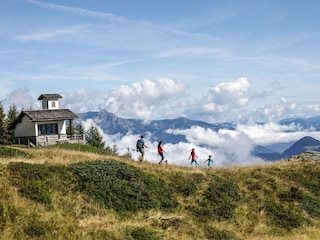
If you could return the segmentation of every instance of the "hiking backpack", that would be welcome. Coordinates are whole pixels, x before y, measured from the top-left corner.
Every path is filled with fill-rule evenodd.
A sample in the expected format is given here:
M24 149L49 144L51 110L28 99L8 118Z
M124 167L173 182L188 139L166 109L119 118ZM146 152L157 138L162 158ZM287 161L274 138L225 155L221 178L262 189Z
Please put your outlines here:
M137 142L137 149L139 149L143 148L143 144L141 139L140 138Z

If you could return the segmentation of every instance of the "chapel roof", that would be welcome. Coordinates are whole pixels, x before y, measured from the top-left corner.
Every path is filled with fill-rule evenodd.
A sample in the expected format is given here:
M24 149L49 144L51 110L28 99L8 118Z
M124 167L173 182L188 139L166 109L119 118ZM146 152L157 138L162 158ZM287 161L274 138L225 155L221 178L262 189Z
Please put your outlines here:
M59 120L71 120L77 118L78 118L78 116L68 109L58 109L54 110L34 110L22 111L16 119L14 123L10 126L10 128L14 128L18 122L20 122L23 117L26 116L33 122L41 122Z
M44 98L50 100L56 100L60 98L61 98L63 97L59 94L41 94L38 98L38 100L43 100Z

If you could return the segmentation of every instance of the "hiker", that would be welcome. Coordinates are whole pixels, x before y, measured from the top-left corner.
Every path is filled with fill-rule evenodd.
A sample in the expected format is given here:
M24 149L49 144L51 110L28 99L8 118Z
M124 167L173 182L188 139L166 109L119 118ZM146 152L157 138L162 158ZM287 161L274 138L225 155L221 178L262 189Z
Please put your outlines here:
M208 158L205 162L204 160L204 163L208 162L208 169L213 167L211 166L213 163L213 159L212 159L210 154Z
M159 163L160 164L163 162L164 158L164 154L165 150L164 150L162 145L162 141L160 141L158 145L158 155L161 156L161 159ZM165 161L166 163L168 162L166 161Z
M195 148L192 148L191 153L190 151L189 161L191 159L190 167L191 166L194 164L197 166L198 164L197 159L198 157L195 152Z
M148 148L146 144L144 142L144 137L145 136L141 135L139 140L137 141L136 148L137 152L140 152L141 155L139 159L141 162L145 160L144 159L145 154L144 149L145 147Z

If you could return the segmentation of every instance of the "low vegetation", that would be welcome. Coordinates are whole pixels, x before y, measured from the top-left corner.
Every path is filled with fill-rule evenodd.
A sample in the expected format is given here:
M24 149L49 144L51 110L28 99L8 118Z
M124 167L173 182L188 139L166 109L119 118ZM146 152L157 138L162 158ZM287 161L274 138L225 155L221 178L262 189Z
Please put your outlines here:
M0 239L115 239L142 240L180 239L228 239L232 240L251 239L282 239L286 240L317 239L320 234L320 164L309 159L286 161L263 166L235 167L212 169L192 168L136 162L129 158L98 152L93 148L70 146L66 149L60 145L55 148L41 149L32 149L16 147L0 147Z

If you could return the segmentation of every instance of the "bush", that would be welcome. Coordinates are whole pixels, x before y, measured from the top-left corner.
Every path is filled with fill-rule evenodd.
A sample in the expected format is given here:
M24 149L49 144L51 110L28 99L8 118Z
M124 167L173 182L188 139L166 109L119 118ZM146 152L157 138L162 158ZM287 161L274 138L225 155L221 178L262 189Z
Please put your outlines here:
M4 214L4 207L0 202L0 231L1 233L4 229L6 224L6 220Z
M203 209L202 212L206 215L213 215L214 218L218 220L224 220L231 219L234 213L235 208L239 205L238 201L241 199L240 193L240 189L238 185L228 180L218 177L214 177L214 179L209 185L208 189L203 193L201 202L200 203Z
M283 192L279 194L279 198L283 201L289 202L300 201L303 199L303 193L298 188L294 187L290 187L289 191L287 192Z
M271 220L272 223L276 226L284 229L288 231L290 231L293 229L302 227L304 224L309 225L311 224L310 220L307 219L300 216L300 215L296 214L289 209L287 209L271 200L267 200L264 205L267 215Z
M47 234L51 232L51 227L44 222L39 221L38 218L32 218L27 222L27 226L24 228L23 232L27 235L32 238L38 238L42 237L43 240L46 235Z
M172 172L169 179L170 183L170 185L174 188L177 193L181 194L185 197L191 196L195 194L197 190L199 185L203 180L204 176L201 174L193 173L187 174L189 175L184 174L181 172Z
M320 196L320 190L319 186L320 182L320 178L319 171L320 173L320 168L319 164L315 164L317 165L307 166L303 167L305 168L299 169L292 169L284 170L281 175L281 177L290 181L293 182L299 186L301 186L307 189L312 193L318 195L316 196Z
M8 147L2 146L0 146L0 158L5 158L18 157L27 158L31 158L31 155L27 153L26 153L23 151Z
M51 166L39 164L17 163L13 162L8 165L10 176L11 183L18 188L21 195L25 197L47 206L51 207L53 193L56 186L56 180L58 180L60 175L60 184L61 186L65 185L65 177L62 178L62 176L66 176L65 168L61 166Z
M242 239L238 237L233 233L229 231L225 230L220 230L214 227L211 227L206 225L204 228L204 233L207 239L222 240L240 240Z
M49 206L51 206L52 200L52 190L48 184L40 180L30 180L21 185L19 191L21 195L42 204Z
M299 189L295 187L291 187L288 192L284 192L279 194L279 198L283 201L288 202L298 202L301 209L305 210L309 215L315 217L319 218L320 216L320 202L315 198Z
M83 163L76 163L69 166L68 169L76 176L77 180L75 183L79 191L83 192L108 208L112 208L118 212L135 212L142 209L159 208L165 210L170 210L176 207L177 203L173 196L173 191L165 182L143 172L142 171L127 164L111 160L105 161L98 161Z
M161 238L157 233L148 229L141 227L138 227L131 229L127 231L130 239L130 237L135 240L147 240L145 239L152 240L160 240Z
M302 208L311 216L315 217L320 218L320 204L319 200L316 199L308 195L307 195L303 198L302 203Z
M88 235L90 236L90 239L99 240L118 240L119 238L115 233L107 231L108 230L100 229L95 229L91 231L90 231Z

